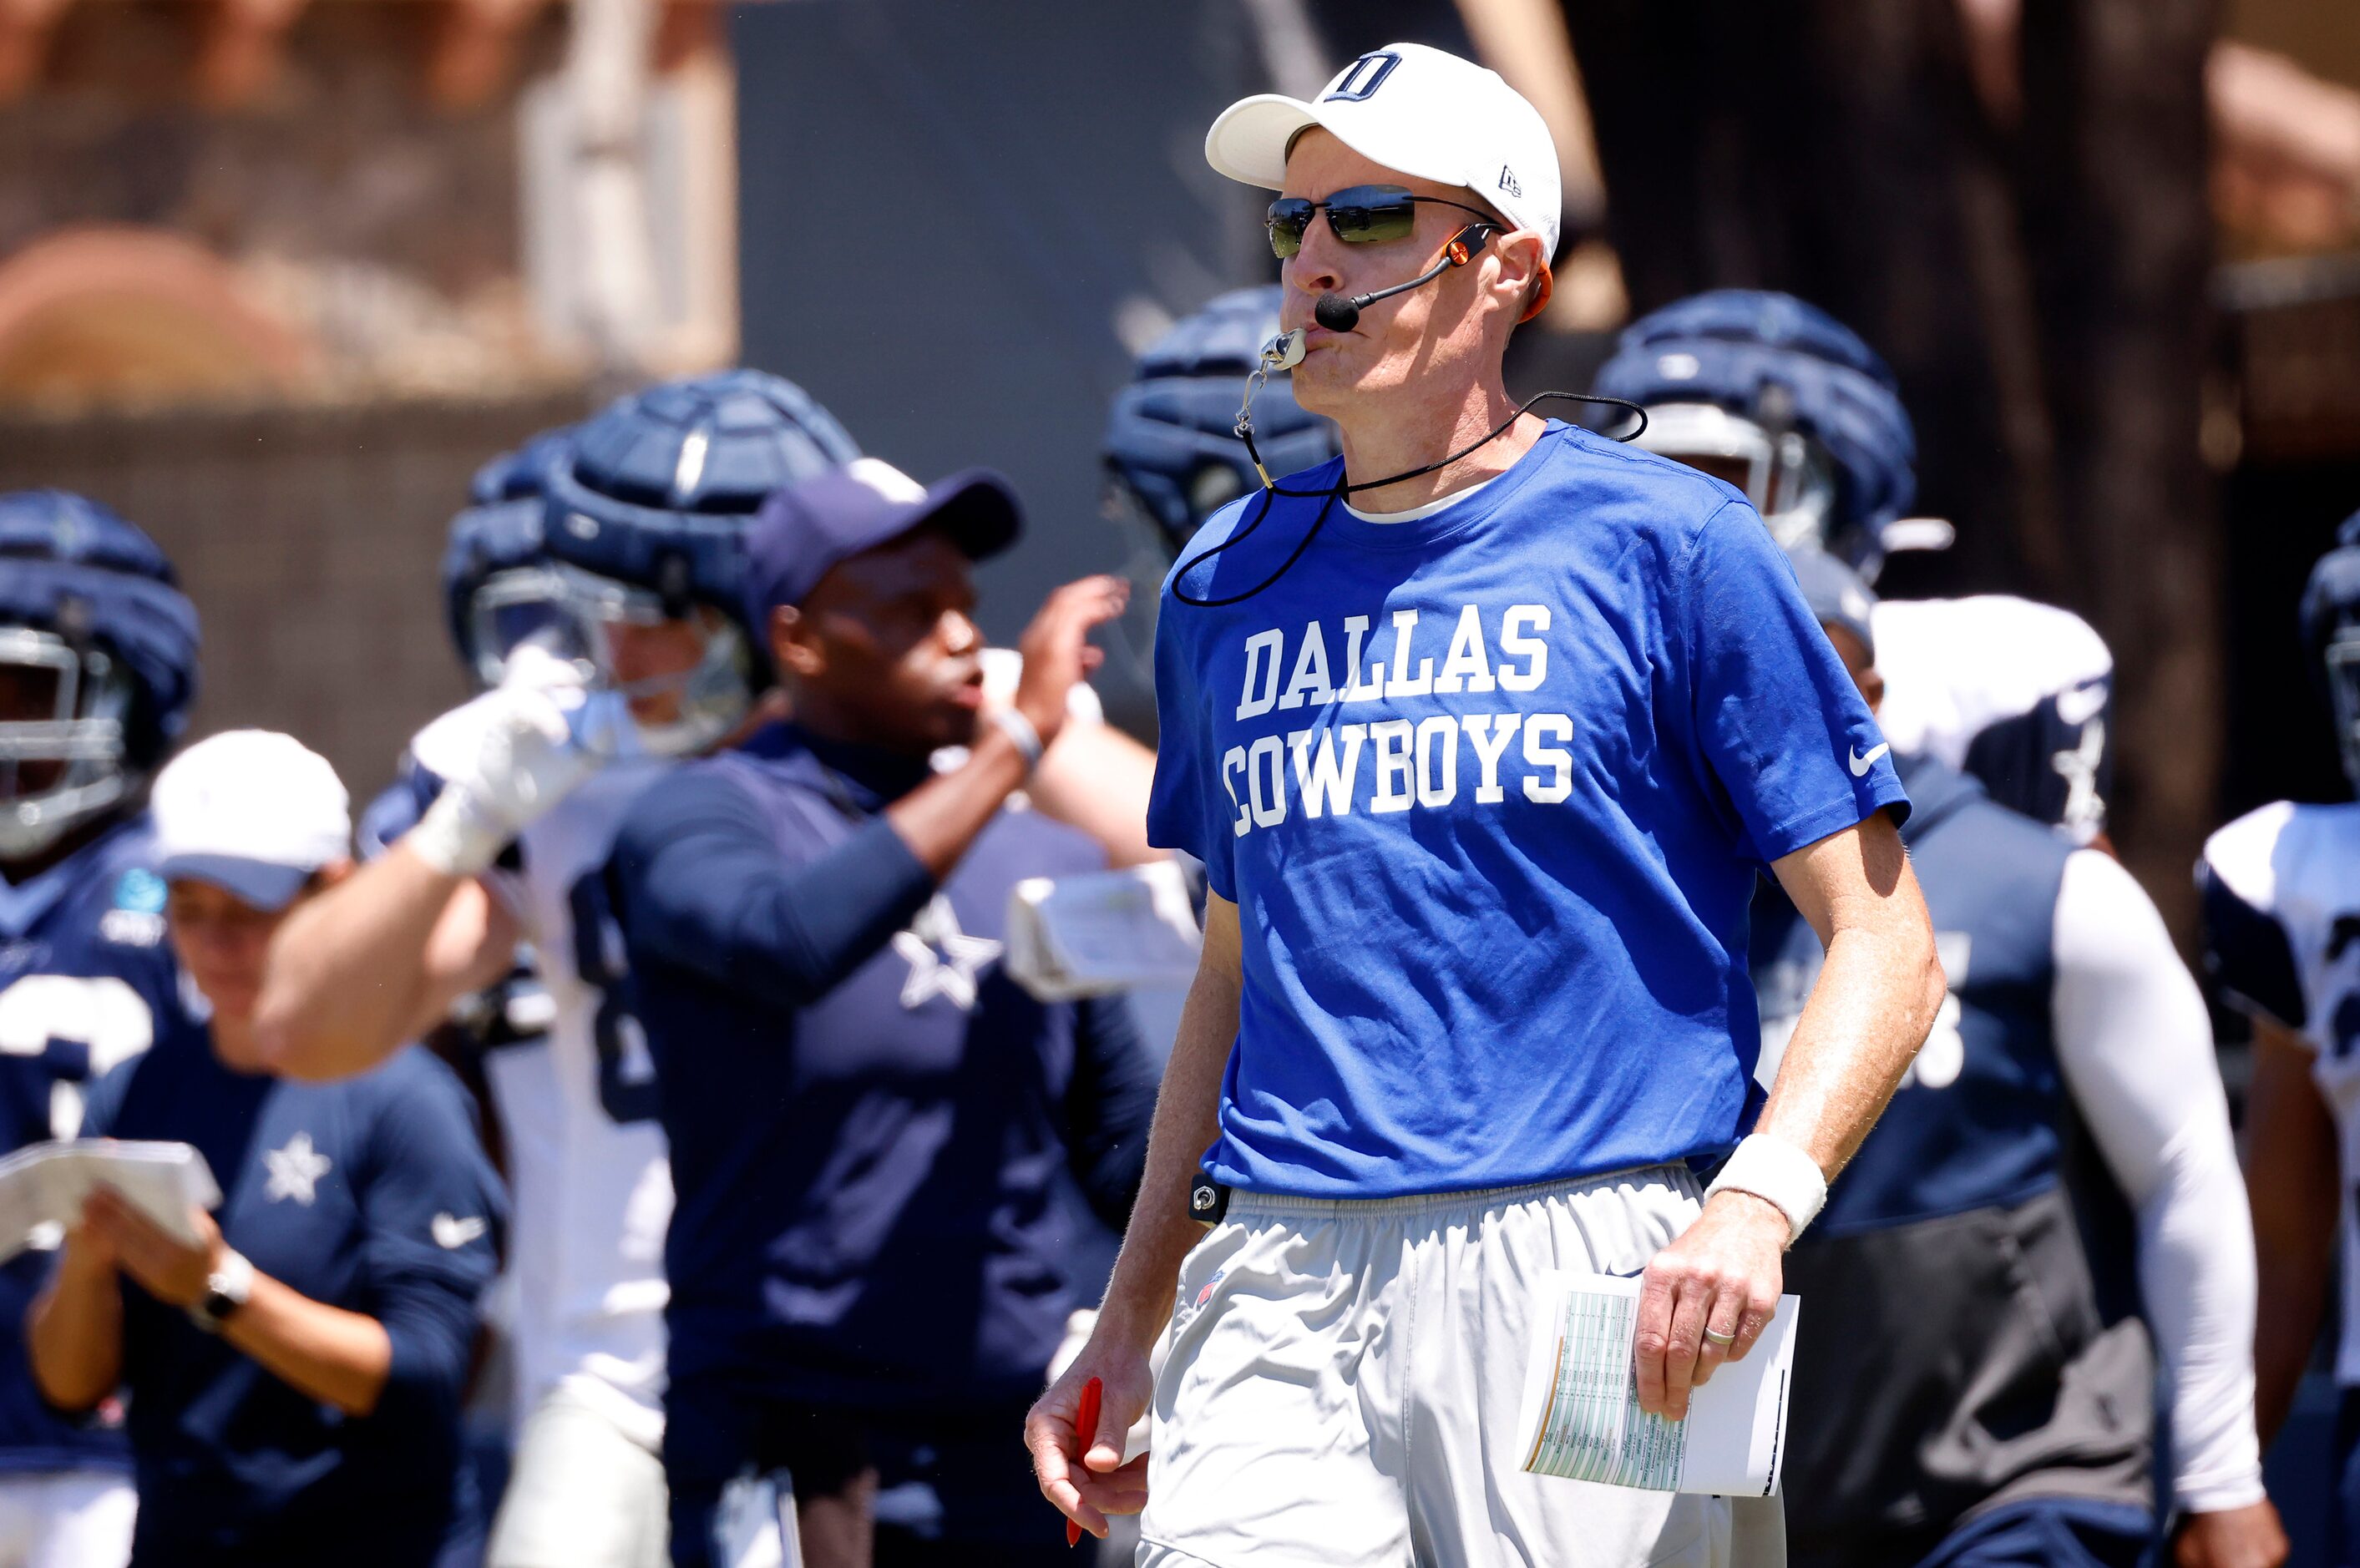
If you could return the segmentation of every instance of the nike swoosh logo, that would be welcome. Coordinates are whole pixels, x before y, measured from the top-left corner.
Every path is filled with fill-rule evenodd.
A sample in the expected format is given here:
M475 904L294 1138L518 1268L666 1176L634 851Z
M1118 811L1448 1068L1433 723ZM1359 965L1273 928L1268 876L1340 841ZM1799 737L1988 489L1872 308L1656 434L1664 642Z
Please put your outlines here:
M447 1213L438 1213L432 1219L431 1227L433 1239L446 1250L454 1250L484 1236L488 1228L486 1220L480 1217L461 1218Z
M1885 755L1890 749L1890 743L1881 743L1863 756L1854 749L1849 751L1849 765L1852 775L1856 778L1864 777L1877 759Z

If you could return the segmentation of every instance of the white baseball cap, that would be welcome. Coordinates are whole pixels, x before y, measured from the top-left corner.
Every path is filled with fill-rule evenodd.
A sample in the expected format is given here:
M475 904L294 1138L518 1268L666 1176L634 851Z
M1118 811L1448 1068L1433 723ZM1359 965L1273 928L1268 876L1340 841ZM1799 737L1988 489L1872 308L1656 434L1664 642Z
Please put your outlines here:
M1471 191L1517 228L1536 231L1545 244L1545 261L1554 257L1562 219L1560 173L1553 139L1538 111L1494 72L1439 49L1399 42L1359 57L1333 78L1312 103L1278 94L1257 94L1234 103L1216 119L1207 136L1206 157L1215 170L1243 184L1283 190L1286 155L1295 136L1313 125L1322 126L1356 152L1393 170Z
M317 870L348 855L351 833L348 793L329 763L286 734L240 729L213 735L179 753L157 776L149 796L160 875L168 881L188 877L218 886L257 908L273 911L285 908Z

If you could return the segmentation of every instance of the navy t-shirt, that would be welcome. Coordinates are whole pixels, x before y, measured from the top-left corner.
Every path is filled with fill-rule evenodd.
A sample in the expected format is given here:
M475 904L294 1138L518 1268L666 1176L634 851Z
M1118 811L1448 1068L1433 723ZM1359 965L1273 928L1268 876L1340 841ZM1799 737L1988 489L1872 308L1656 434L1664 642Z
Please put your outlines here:
M164 934L165 884L154 870L153 833L143 811L120 822L58 864L18 885L0 884L0 1153L78 1132L86 1084L111 1067L136 1057L169 1029L185 1025L179 973ZM49 1255L34 1249L0 1267L0 1472L127 1467L129 1460L114 1402L96 1414L66 1416L44 1402L31 1378L20 1326L49 1269Z
M1042 1004L1009 977L1000 963L1009 894L1020 879L1100 868L1102 854L1083 835L1028 811L1002 811L937 888L877 811L928 776L924 765L816 742L779 727L736 752L687 766L635 802L609 866L634 1004L655 1061L677 1202L666 1248L672 1385L716 1376L784 1400L877 1410L990 1405L1034 1392L1077 1298L1068 1269L1075 1240L1054 1193L1068 1170L1101 1214L1120 1225L1137 1189L1157 1073L1119 996L1073 1005Z
M313 1300L378 1318L391 1341L391 1372L375 1410L355 1419L310 1398L125 1278L125 1378L139 1497L136 1563L426 1565L433 1561L449 1518L462 1395L475 1341L476 1300L494 1276L505 1201L478 1140L470 1103L447 1068L415 1046L361 1077L315 1084L237 1073L218 1062L202 1028L190 1026L104 1079L90 1097L89 1134L191 1142L204 1154L225 1194L216 1216L226 1240L261 1272Z
M1203 859L1214 891L1238 903L1244 942L1240 1029L1224 1080L1211 1175L1251 1191L1360 1199L1554 1181L1711 1155L1731 1146L1747 1117L1759 1032L1745 964L1746 908L1760 866L1906 800L1881 735L1757 515L1732 488L1692 470L1553 421L1522 461L1471 495L1413 521L1371 522L1335 504L1303 558L1262 591L1225 608L1184 604L1249 593L1304 541L1324 502L1282 497L1249 535L1264 498L1251 495L1215 515L1176 565L1159 608L1155 673L1161 734L1149 838ZM1284 482L1317 493L1337 483L1341 459Z

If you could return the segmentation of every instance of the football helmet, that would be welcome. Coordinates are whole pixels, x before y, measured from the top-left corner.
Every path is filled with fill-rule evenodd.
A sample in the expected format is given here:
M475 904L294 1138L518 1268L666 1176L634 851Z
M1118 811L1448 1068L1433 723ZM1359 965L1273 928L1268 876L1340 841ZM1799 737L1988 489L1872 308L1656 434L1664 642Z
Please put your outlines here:
M2360 789L2360 514L2355 514L2339 531L2339 544L2321 557L2311 573L2300 605L2300 627L2304 645L2328 692L2343 768L2355 789Z
M537 434L518 450L494 459L477 472L471 485L471 505L453 517L441 571L448 626L463 664L477 685L487 688L498 682L509 653L520 643L536 636L557 645L569 644L563 586L543 546L544 477L547 468L563 453L574 427L565 427Z
M1723 289L1694 296L1655 311L1624 329L1593 390L1642 404L1649 420L1634 444L1708 472L1743 491L1785 548L1815 542L1873 581L1889 547L1887 530L1907 510L1915 495L1916 437L1890 368L1861 338L1823 311L1783 293Z
M544 470L543 543L555 565L569 619L569 641L556 650L587 662L595 683L631 700L641 743L659 755L685 755L705 749L738 725L770 677L763 638L743 624L744 538L770 492L860 455L843 427L801 388L776 376L741 369L665 383L620 400L579 428ZM635 680L615 657L623 628L694 622L703 649L695 666L678 674ZM638 704L668 698L671 717L637 717Z
M158 768L184 728L197 690L198 619L163 552L143 531L97 502L60 490L36 490L0 495L0 862L18 862L39 855L77 826L118 807Z

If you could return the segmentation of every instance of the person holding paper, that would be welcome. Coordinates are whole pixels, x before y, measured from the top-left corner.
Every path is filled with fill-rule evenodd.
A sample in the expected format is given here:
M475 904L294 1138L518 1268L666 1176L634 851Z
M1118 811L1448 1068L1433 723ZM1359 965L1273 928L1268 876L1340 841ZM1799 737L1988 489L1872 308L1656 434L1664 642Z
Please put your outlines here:
M424 1051L410 1047L367 1074L325 1085L279 1079L264 1068L252 1027L267 944L290 908L349 870L347 796L326 762L285 735L235 730L192 746L158 775L152 800L171 947L211 1010L208 1022L175 1030L92 1090L85 1134L191 1144L205 1157L225 1194L218 1216L193 1210L194 1245L117 1194L104 1191L89 1200L26 1324L34 1377L60 1410L84 1410L125 1388L139 1505L131 1560L137 1564L422 1567L436 1559L452 1503L459 1407L475 1332L475 1302L493 1276L506 1207L456 1080Z
M2120 863L1994 802L1976 781L1927 756L1898 762L1916 810L1903 833L1934 921L1950 991L1909 1074L1787 1263L1787 1283L1803 1296L1785 1483L1792 1562L1799 1568L1964 1568L1998 1563L2080 1568L2141 1563L2157 1533L2157 1359L2169 1389L2170 1555L2177 1568L2270 1568L2287 1543L2264 1489L2255 1414L2256 1244L2203 1002L2152 903ZM1818 943L1787 900L1766 888L1754 906L1754 951L1768 1079L1821 968ZM1881 701L1871 593L1850 568L1807 544L1793 558L1807 600L1873 708ZM2098 1157L2076 1159L2063 1127L2078 1120Z
M1157 621L1158 757L1150 839L1202 858L1210 882L1205 949L1160 1100L1146 1181L1090 1344L1037 1402L1025 1430L1043 1495L1094 1533L1143 1500L1142 1563L1638 1564L1728 1562L1729 1503L1525 1474L1513 1447L1535 1277L1550 1268L1644 1274L1636 1341L1642 1404L1678 1418L1695 1384L1756 1343L1779 1299L1782 1258L1896 1082L1942 996L1930 930L1895 827L1907 805L1873 719L1812 620L1759 517L1737 490L1686 468L1526 412L1502 379L1508 335L1545 306L1560 213L1555 151L1540 114L1491 71L1406 43L1360 56L1308 103L1265 94L1226 110L1206 143L1217 171L1280 192L1267 217L1285 297L1265 371L1290 368L1297 404L1337 421L1344 455L1227 506L1194 538L1166 583ZM1759 1123L1751 1070L1759 1038L1743 954L1748 898L1766 865L1808 912L1830 959ZM1123 1433L1153 1404L1149 1468L1122 1465ZM1105 1388L1096 1432L1074 1429L1088 1379ZM1737 1147L1709 1191L1690 1173Z

